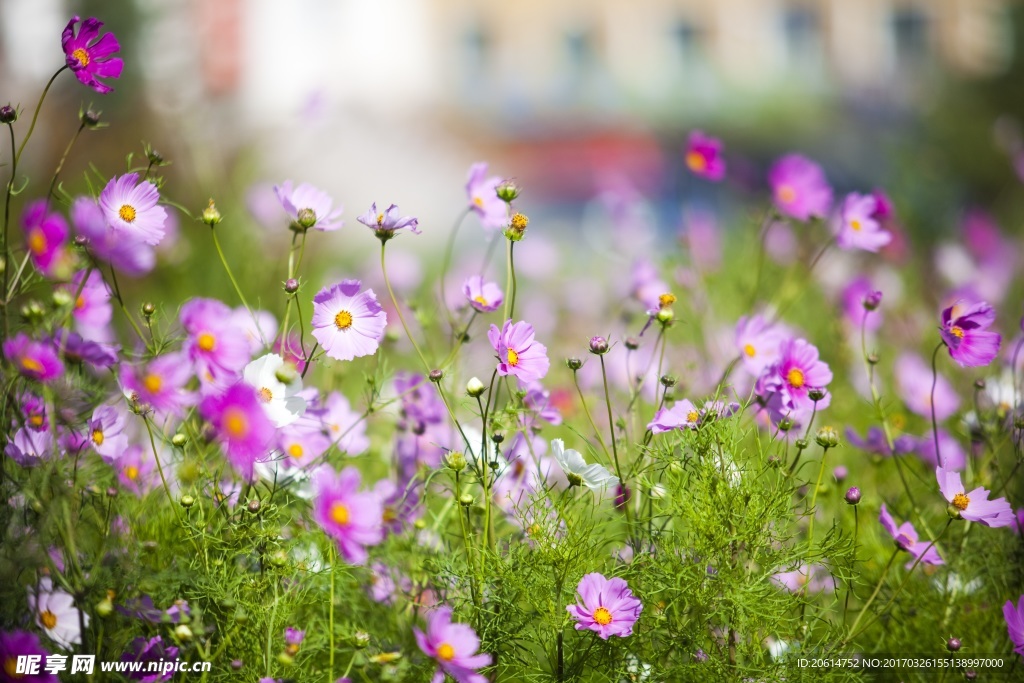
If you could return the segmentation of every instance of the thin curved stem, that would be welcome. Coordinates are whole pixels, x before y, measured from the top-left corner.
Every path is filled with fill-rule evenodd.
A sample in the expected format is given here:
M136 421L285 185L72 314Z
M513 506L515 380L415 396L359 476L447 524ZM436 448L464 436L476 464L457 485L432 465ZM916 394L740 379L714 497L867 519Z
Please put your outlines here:
M57 78L64 70L69 69L66 64L56 71L47 83L36 106L30 126L17 151L15 158L15 164L19 161L22 153L35 128L40 110L50 88Z
M242 303L252 317L253 313L251 308L248 304L243 293L236 280L229 266L218 239L216 230L212 228L211 232L216 250L223 266L232 284Z
M423 365L427 373L431 372L431 368L410 330L405 320L404 316L396 298L387 273L385 256L386 242L382 241L381 246L381 267L384 281L393 305L403 328L406 334Z
M933 351L931 364L932 368L933 378L930 395L930 407L932 427L936 458L937 463L940 467L944 467L944 463L941 455L935 406L935 394L937 383L937 357L939 350L945 346L945 342L940 342Z

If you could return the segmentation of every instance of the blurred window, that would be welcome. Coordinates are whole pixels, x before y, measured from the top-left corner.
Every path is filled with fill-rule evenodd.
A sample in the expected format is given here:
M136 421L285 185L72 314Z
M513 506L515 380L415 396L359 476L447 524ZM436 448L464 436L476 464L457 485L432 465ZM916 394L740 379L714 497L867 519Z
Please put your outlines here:
M807 86L816 86L821 84L824 74L822 28L820 18L815 9L804 5L791 5L785 8L782 18L785 64L788 76L797 78L800 85Z
M904 7L894 10L891 21L891 26L897 70L918 70L926 64L929 54L929 20L926 14L920 9L916 7Z

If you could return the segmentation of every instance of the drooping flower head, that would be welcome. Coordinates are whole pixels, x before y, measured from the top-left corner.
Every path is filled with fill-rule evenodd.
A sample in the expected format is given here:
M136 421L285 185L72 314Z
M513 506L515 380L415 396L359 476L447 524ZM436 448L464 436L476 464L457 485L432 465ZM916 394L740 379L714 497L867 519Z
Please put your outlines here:
M325 192L306 183L301 184L297 187L293 187L292 181L287 180L278 186L274 186L274 190L281 204L295 225L301 232L310 228L322 231L333 231L339 229L343 223L340 219L342 212L342 206L333 211L333 199Z
M485 161L472 164L469 170L466 186L469 208L478 215L485 230L489 233L505 227L508 221L508 208L506 204L497 194L497 188L502 182L502 178L495 176L487 176L488 165Z
M944 562L933 545L919 542L917 531L910 522L905 522L897 527L893 518L883 502L880 510L879 521L892 538L899 549L909 552L913 558L906 564L906 568L910 569L920 557L920 563L935 565L942 565Z
M807 158L796 154L790 154L779 159L772 167L769 173L769 181L772 188L775 204L782 214L804 221L812 217L822 218L827 215L832 203L832 191L820 166Z
M479 275L468 277L463 286L463 292L467 299L470 306L475 310L482 313L492 312L503 304L503 294L500 288L496 283L484 281Z
M49 653L41 644L37 635L26 631L15 630L7 632L0 632L0 683L59 683L58 677L54 674L47 672L43 666ZM38 657L39 666L35 673L18 673L18 657Z
M314 479L313 518L329 536L335 539L345 560L353 564L364 564L368 556L366 547L380 543L384 539L383 516L383 506L378 496L369 491L359 491L362 476L355 467L347 467L338 474L328 467L317 469Z
M891 242L892 235L881 227L880 223L874 218L878 200L872 195L862 195L852 192L844 200L841 206L838 219L837 245L842 249L859 249L871 252L876 252Z
M64 366L54 346L48 342L33 340L23 333L19 333L3 343L3 352L5 357L24 377L46 383L52 381L62 375L64 371Z
M112 228L108 225L104 212L94 198L82 196L75 199L70 210L71 220L78 234L88 239L88 252L100 260L108 262L115 268L131 276L140 276L152 270L155 264L155 250L139 237L134 239L123 231Z
M138 173L130 173L125 175L112 177L100 194L99 205L111 229L123 239L137 240L149 245L156 245L164 238L167 214L164 208L158 205L159 193L154 183L144 180L140 182Z
M284 367L284 360L278 354L267 354L247 364L243 372L244 381L255 389L264 411L275 427L279 428L293 423L305 412L307 405L306 399L299 395L302 390L302 380L295 371L289 383L282 382L278 376Z
M610 486L614 486L619 483L619 479L602 466L597 464L587 464L582 455L576 449L564 449L564 442L560 439L554 439L551 443L552 454L566 476L570 485L584 485L592 490L601 491Z
M141 405L147 405L162 414L180 415L184 408L192 404L194 396L184 389L192 374L187 358L182 353L169 353L155 358L143 365L137 366L125 363L121 365L120 381L129 399Z
M695 130L690 133L684 155L684 160L688 169L696 175L714 181L720 181L725 177L726 165L722 155L722 144L720 140L706 135L701 131Z
M75 25L80 21L80 17L73 16L62 33L62 47L66 57L66 62L79 81L99 93L104 94L111 92L112 88L97 79L106 78L116 79L120 77L123 67L122 58L112 56L121 49L116 38L111 32L96 39L104 23L95 18L89 18L83 21L76 36Z
M366 213L358 217L359 222L373 229L378 238L385 241L393 236L398 230L406 228L416 234L420 234L417 218L409 216L400 216L397 205L391 204L386 210L378 212L375 201Z
M1016 606L1009 600L1003 605L1003 612L1006 623L1009 636L1014 645L1014 651L1022 657L1024 657L1024 595L1021 595Z
M643 609L641 601L633 595L625 580L617 577L609 579L599 573L591 573L584 576L578 584L577 591L580 601L576 604L569 605L565 608L576 620L576 630L593 630L605 641L611 636L627 637L632 634L632 630Z
M65 219L59 213L47 211L47 201L39 198L26 206L22 217L22 221L27 247L33 263L44 275L51 276L68 264L69 256L65 248L69 231Z
M488 678L476 671L491 664L493 658L487 653L478 653L480 640L473 628L467 624L451 622L452 611L450 607L443 606L429 612L426 634L414 626L414 633L417 643L424 654L436 660L439 668L431 683L441 683L446 674L459 683L487 683Z
M1015 519L1011 506L1005 498L989 500L990 491L980 487L966 493L959 473L939 466L935 470L941 493L963 519L979 523L992 528L1012 525Z
M222 442L228 460L242 477L250 481L253 477L253 467L257 461L265 459L275 433L274 425L264 412L262 405L255 389L244 383L236 383L221 395L207 396L199 406L200 415L211 424Z
M38 589L29 586L28 595L29 610L34 614L36 625L43 630L49 638L65 649L71 649L72 645L81 644L81 626L88 626L90 619L87 613L80 614L74 603L73 595L54 587L50 577L43 577L39 582Z
M974 367L987 365L998 355L1001 339L1000 334L987 330L995 322L995 311L987 302L970 303L959 301L943 311L940 333L954 361L963 367Z
M542 379L546 374L550 366L546 347L535 340L533 327L524 321L520 321L513 324L511 320L507 320L501 329L492 324L488 332L488 339L498 355L497 373L502 376L512 375L525 383Z
M375 353L384 335L387 321L385 312L378 302L372 288L360 292L361 284L360 280L348 279L329 287L325 287L316 294L313 300L312 334L329 357L339 360L350 360Z

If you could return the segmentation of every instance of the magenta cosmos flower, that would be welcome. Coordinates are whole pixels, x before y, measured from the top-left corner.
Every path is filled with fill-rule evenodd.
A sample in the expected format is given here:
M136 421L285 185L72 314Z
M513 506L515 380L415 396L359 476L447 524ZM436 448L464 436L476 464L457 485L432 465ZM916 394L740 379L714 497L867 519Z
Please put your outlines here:
M463 292L472 308L477 311L483 313L492 312L503 304L503 294L499 286L492 282L485 282L481 276L470 276L463 285Z
M45 660L50 653L42 647L38 637L32 633L24 631L12 631L8 632L0 632L0 683L59 683L58 677L54 674L47 672L44 667ZM36 657L37 666L34 673L19 673L17 669L19 657Z
M833 376L829 366L820 360L817 347L802 339L790 339L780 344L778 361L759 382L761 390L774 391L779 393L786 408L796 411L815 409L815 402L808 396L810 389L822 389L830 383ZM827 407L830 397L827 392L824 398L816 403L819 409Z
M503 180L496 176L487 176L488 165L484 162L477 162L470 167L466 185L466 190L470 209L479 216L483 226L488 232L503 228L508 223L508 208L505 202L498 196L496 190Z
M374 354L385 332L387 318L372 289L360 291L361 281L349 279L319 291L313 300L312 334L330 358L343 361Z
M497 367L498 375L513 375L523 382L540 381L546 374L550 365L545 346L535 341L533 327L526 322L522 321L513 324L511 320L507 320L500 331L497 326L492 324L488 332L488 339L498 355L499 362Z
M1014 651L1018 654L1024 657L1024 595L1021 595L1016 606L1009 599L1003 607L1003 613L1007 624L1008 634L1014 645Z
M684 160L688 169L696 175L714 181L720 181L725 177L726 165L721 153L722 149L721 140L705 135L702 131L696 130L690 133L684 155Z
M480 640L473 628L466 624L451 622L452 609L443 605L429 613L426 634L414 626L414 635L421 650L427 655L437 661L439 667L432 679L432 683L443 683L446 674L459 683L487 683L487 677L477 673L477 669L490 665L492 661L490 654L478 653Z
M769 173L769 181L771 185L776 206L782 214L804 221L812 217L823 217L827 215L832 203L832 191L820 166L807 158L796 154L790 154L778 160L772 167Z
M116 79L120 77L123 67L122 59L112 56L120 50L119 42L112 33L107 33L97 39L102 22L95 18L88 18L83 23L75 36L75 25L80 21L80 17L74 15L62 33L62 47L66 57L66 63L80 82L103 94L111 92L112 88L97 79L106 78Z
M987 366L998 354L1001 338L1000 334L987 330L995 322L995 310L985 302L969 304L961 300L943 311L940 333L954 361L963 367Z
M221 440L228 459L237 472L247 480L252 480L254 463L265 458L275 434L274 425L265 414L255 389L244 383L236 383L221 395L207 396L199 406L200 415L210 423Z
M193 402L193 395L184 389L191 376L191 367L182 353L171 353L154 358L145 365L137 366L122 363L120 380L126 394L132 401L152 407L157 413L176 415L180 415L184 409Z
M906 564L907 570L911 568L919 558L921 563L941 566L944 562L933 545L919 542L917 531L910 522L905 522L897 527L893 518L883 502L880 510L879 521L892 538L899 549L909 552L914 558Z
M629 636L643 609L641 601L632 594L625 580L617 577L608 579L599 573L590 573L583 577L577 587L580 603L569 605L565 608L577 621L576 630L592 630L605 640L613 635L623 637Z
M380 543L384 539L383 506L378 496L369 491L359 491L362 476L355 467L347 467L338 474L325 465L316 472L314 479L313 517L327 535L335 539L345 560L353 564L364 564L368 556L366 547Z
M339 218L342 212L342 208L332 211L333 205L333 200L327 193L305 183L293 188L291 180L286 180L279 186L274 186L274 190L283 207L293 221L303 230L311 228L322 231L333 231L339 229L343 223Z
M1014 522L1015 518L1011 507L1005 498L989 500L990 491L980 487L966 493L959 472L945 469L940 466L936 468L936 475L941 493L962 518L969 521L977 522L989 527L997 527L1008 526Z
M871 252L876 252L892 240L892 234L883 229L875 217L877 201L873 195L862 195L852 192L843 200L838 218L837 245L842 249L859 249Z
M154 183L144 180L140 182L138 173L130 173L125 175L112 177L100 195L99 205L109 226L121 239L125 236L132 240L137 240L149 245L156 245L164 238L167 215L165 209L158 205L159 193Z
M359 222L373 229L378 237L384 239L390 239L398 230L407 228L416 234L420 234L417 218L408 216L400 217L397 205L392 204L384 211L378 212L375 201L366 213L358 217Z
M55 347L50 343L33 340L23 333L19 333L3 343L4 356L16 367L19 373L28 378L46 383L54 380L63 374L64 367Z
M58 267L68 259L64 248L69 231L66 221L59 213L48 213L46 201L41 199L29 203L25 208L22 219L27 245L33 264L43 273L48 276L52 275Z
M98 259L108 262L115 268L131 276L140 276L152 270L155 264L155 250L139 238L133 239L122 231L116 231L108 225L103 211L95 199L82 196L73 201L70 212L71 219L78 234L88 240L89 252Z

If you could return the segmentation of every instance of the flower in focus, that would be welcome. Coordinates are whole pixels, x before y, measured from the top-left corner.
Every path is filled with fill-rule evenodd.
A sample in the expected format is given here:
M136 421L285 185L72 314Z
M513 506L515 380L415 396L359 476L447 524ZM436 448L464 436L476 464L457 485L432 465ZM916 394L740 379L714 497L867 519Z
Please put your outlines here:
M120 381L128 398L141 406L150 406L158 413L178 415L193 402L193 395L183 389L192 375L190 365L182 353L169 353L155 358L144 365L136 366L126 363L121 364Z
M374 354L385 332L387 318L372 289L360 291L361 284L360 280L348 279L332 286L323 288L313 299L312 334L330 358L343 361Z
M488 165L484 162L478 162L471 165L468 175L466 186L469 208L480 217L482 225L488 233L505 227L508 220L508 208L506 204L497 194L497 187L502 183L502 179L496 176L486 177Z
M684 160L688 169L696 175L714 181L719 181L724 178L726 170L725 162L722 156L722 144L720 140L706 135L701 131L695 130L690 133L684 155Z
M80 614L74 603L74 598L65 591L54 588L50 577L42 577L37 590L29 588L28 603L30 611L35 614L35 623L55 642L63 648L70 649L74 645L81 643L81 626L89 626L90 616L84 612Z
M378 496L369 491L359 491L361 476L358 469L348 466L338 474L326 466L317 470L314 481L313 517L327 535L335 539L344 559L351 564L364 564L368 556L366 547L380 543L384 539L383 516L383 506Z
M42 647L37 635L24 631L17 630L13 631L0 632L0 683L59 683L58 677L54 674L49 673L42 667L34 674L17 673L18 658L29 656L42 657L39 661L44 662L50 653Z
M297 372L287 385L278 378L279 371L285 366L283 359L278 354L267 354L247 364L243 372L244 381L255 389L264 411L269 419L279 428L295 422L306 410L306 400L297 394L302 390L302 381Z
M463 292L472 308L480 313L487 313L496 310L503 302L503 294L499 286L492 282L485 282L481 276L470 276L463 285Z
M769 171L769 182L772 188L775 204L782 214L804 221L812 217L822 218L827 215L832 203L832 191L820 166L807 158L796 154L790 154L777 161Z
M1014 651L1018 654L1024 657L1024 595L1021 595L1016 606L1009 600L1003 605L1003 612L1006 623L1009 636L1014 645Z
M26 378L46 383L52 381L64 373L64 366L56 350L52 344L31 339L23 333L19 333L3 343L3 352L6 359Z
M508 319L501 329L492 324L488 332L488 339L498 355L497 373L502 376L512 375L524 383L542 379L547 373L550 365L546 347L535 340L533 327L524 321L513 323Z
M990 305L984 302L969 304L959 301L943 311L940 333L949 351L950 356L962 367L974 367L988 365L998 354L1001 338L1000 334L987 330L995 322L995 311Z
M397 205L391 204L384 212L378 212L375 201L366 213L358 217L359 222L373 229L378 237L391 238L398 230L407 228L416 234L420 234L417 218L408 216L400 217Z
M244 383L237 383L221 395L212 395L205 398L199 407L200 415L212 425L217 435L222 441L227 458L238 473L247 480L252 480L254 464L266 456L275 432L274 426L264 411L255 389Z
M593 630L605 641L611 636L627 637L632 634L632 630L643 609L641 601L633 595L625 580L617 577L609 579L599 573L591 573L584 576L578 584L577 591L580 601L565 608L576 619L576 630Z
M325 192L305 183L293 188L292 182L288 179L278 186L274 186L274 190L281 204L294 223L299 226L301 230L312 229L323 231L333 231L339 229L343 223L339 219L342 212L341 206L332 212L333 204L332 198Z
M880 511L879 520L883 527L890 535L899 549L909 552L914 558L905 565L908 570L918 561L925 564L938 565L945 564L933 544L919 543L917 532L910 522L905 522L897 527L893 518L883 502Z
M123 67L122 58L112 56L120 50L120 46L115 36L111 33L107 33L97 39L102 22L95 18L89 18L84 20L76 36L74 27L81 19L77 16L73 16L62 33L62 47L66 57L66 63L80 82L90 87L98 93L105 94L112 91L111 87L99 81L98 77L116 79L120 77Z
M492 663L490 654L478 653L480 640L473 628L467 624L451 622L452 610L445 605L429 612L426 634L414 626L414 634L421 651L437 661L439 668L432 679L432 683L442 683L446 674L459 683L487 683L488 678L475 671Z
M48 212L46 200L40 199L29 203L25 208L22 218L22 223L29 253L33 263L44 275L54 276L60 268L67 265L68 255L65 249L68 233L68 225L61 214Z
M128 275L137 277L151 271L155 264L155 250L139 238L134 239L122 231L115 231L109 227L103 211L95 199L83 196L74 199L70 211L71 220L79 235L88 239L89 253Z
M860 249L874 253L891 242L893 236L881 227L874 217L878 200L872 195L862 195L852 192L844 200L839 211L838 222L837 245L842 249Z
M965 492L960 473L940 466L935 469L941 493L963 519L979 523L992 528L1012 525L1015 519L1012 509L1005 497L989 501L990 492L981 486L969 492Z
M810 389L824 389L831 381L833 376L829 366L820 360L817 348L803 339L790 339L781 344L779 350L779 360L767 370L758 383L759 394L777 393L781 397L784 408L795 411L811 410L815 408L815 403L809 396ZM827 392L824 398L817 402L817 409L828 407L830 400L830 396Z
M700 423L700 413L694 404L687 399L676 402L671 408L660 408L654 418L647 426L648 430L655 434L670 431L674 429L697 429Z
M551 443L552 454L566 475L570 485L584 485L593 490L600 491L609 486L613 486L619 483L619 479L602 466L597 464L588 465L581 454L576 450L564 448L564 442L560 439L554 439Z
M125 175L112 177L99 196L99 204L110 228L122 238L126 235L132 240L137 240L149 245L157 245L164 237L167 214L164 208L158 205L159 193L154 183L145 180L139 181L138 173L130 173Z

